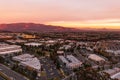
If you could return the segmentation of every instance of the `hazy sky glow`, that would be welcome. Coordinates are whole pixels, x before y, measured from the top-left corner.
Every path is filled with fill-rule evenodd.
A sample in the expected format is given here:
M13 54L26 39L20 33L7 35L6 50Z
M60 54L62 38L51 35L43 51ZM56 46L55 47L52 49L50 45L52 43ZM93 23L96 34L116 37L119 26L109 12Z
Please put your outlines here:
M63 26L67 27L86 28L105 28L116 29L120 29L120 0L0 0L0 23L6 23L25 22L31 22L49 24Z

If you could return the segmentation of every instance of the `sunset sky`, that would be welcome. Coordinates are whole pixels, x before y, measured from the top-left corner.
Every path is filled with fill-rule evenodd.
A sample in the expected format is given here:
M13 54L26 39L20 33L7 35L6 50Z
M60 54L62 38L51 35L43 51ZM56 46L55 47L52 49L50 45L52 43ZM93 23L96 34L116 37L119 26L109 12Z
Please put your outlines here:
M14 23L23 22L27 23L29 22L45 24L56 25L68 27L81 28L101 28L116 29L120 29L120 0L0 0L0 23Z

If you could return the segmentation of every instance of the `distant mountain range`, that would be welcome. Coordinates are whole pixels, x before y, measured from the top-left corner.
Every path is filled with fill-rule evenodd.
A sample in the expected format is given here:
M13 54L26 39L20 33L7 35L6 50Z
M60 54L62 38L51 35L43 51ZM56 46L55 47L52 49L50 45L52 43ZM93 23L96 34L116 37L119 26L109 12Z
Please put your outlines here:
M120 30L112 30L104 28L102 29L93 29L89 28L79 29L73 28L69 28L58 26L46 25L42 24L28 23L12 23L10 24L0 24L0 30L3 31L19 32L72 32L87 31L120 31Z
M13 23L9 24L0 24L0 30L6 31L17 32L68 32L81 31L79 29L69 28L67 28L59 26L46 25L42 24L28 23Z

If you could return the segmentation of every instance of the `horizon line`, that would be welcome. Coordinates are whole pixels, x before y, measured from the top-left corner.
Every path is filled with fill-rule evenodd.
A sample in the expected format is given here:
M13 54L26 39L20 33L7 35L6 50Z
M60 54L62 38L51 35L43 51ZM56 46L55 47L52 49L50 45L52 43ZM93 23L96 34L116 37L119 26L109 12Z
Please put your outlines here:
M119 31L120 29L113 29L109 28L111 29L103 27L101 28L97 28L85 27L79 26L81 27L76 27L70 26L68 27L56 25L48 24L35 22L13 22L11 23L0 23L0 25L5 24L23 24L21 23L26 24L36 24L47 25L59 27L70 28L76 29L89 30L101 30L105 29L106 30L110 30ZM97 27L97 26L96 25L96 27Z

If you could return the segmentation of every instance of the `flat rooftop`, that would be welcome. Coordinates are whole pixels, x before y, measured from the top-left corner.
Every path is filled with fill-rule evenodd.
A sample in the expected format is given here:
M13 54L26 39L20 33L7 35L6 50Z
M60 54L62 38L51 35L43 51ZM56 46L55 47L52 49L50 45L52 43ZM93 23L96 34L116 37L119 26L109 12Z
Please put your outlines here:
M43 44L41 43L31 42L33 43L27 43L24 45L29 46L41 46Z
M24 66L28 66L36 70L40 70L41 69L41 65L39 59L38 60L35 56L34 58L34 55L26 54L21 54L23 55L16 56L12 58L15 62L16 61L20 62L20 65Z
M90 54L88 57L88 58L93 60L96 61L105 61L105 59L95 54Z
M119 80L120 80L120 72L118 73L117 73L114 75L110 77L114 79L117 78Z
M23 51L22 50L21 46L15 45L2 44L0 44L0 54L2 55L14 53L19 52Z
M67 55L66 57L62 56L59 56L59 58L63 61L61 62L66 63L67 66L72 66L70 67L77 65L75 66L79 66L83 63L80 61L72 55Z
M13 60L18 61L28 61L29 59L34 57L34 55L27 54L23 54L18 56L13 57Z

